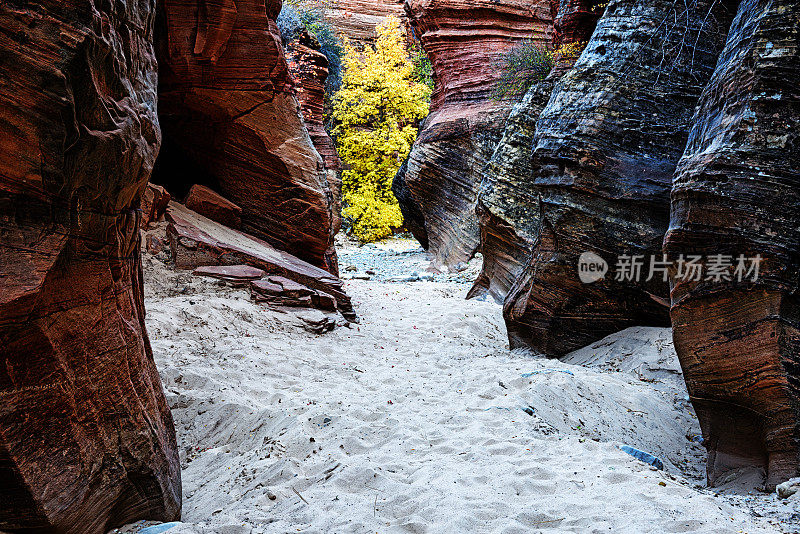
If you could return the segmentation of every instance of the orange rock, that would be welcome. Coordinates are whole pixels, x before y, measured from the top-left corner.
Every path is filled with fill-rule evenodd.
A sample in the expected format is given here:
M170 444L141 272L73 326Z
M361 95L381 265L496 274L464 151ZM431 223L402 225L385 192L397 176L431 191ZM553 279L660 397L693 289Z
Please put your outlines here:
M224 0L217 2L177 0L159 2L162 32L157 39L159 70L159 110L164 142L154 180L165 185L177 195L187 190L190 184L201 182L212 187L241 208L242 229L315 265L336 273L338 269L333 240L338 218L320 155L316 151L301 116L284 56L282 41L275 20L281 8L281 0Z
M241 208L237 205L229 201L206 186L196 184L192 186L186 200L186 207L206 217L231 228L237 229L241 229Z

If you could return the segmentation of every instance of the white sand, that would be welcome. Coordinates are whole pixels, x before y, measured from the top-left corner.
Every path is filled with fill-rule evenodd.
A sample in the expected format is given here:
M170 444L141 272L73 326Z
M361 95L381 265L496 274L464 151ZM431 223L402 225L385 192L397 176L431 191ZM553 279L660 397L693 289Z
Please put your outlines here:
M667 329L632 329L570 356L565 362L546 360L508 349L499 305L462 299L469 285L428 282L405 284L365 281L346 282L362 324L318 336L303 331L294 317L250 302L246 291L171 271L146 253L147 326L175 420L183 467L184 523L168 533L388 533L655 532L778 532L776 517L757 518L749 510L775 500L775 496L724 497L702 488L702 448L687 438L700 433L685 394ZM667 468L660 472L619 450L622 443L660 455ZM519 408L529 406L535 410L531 416Z

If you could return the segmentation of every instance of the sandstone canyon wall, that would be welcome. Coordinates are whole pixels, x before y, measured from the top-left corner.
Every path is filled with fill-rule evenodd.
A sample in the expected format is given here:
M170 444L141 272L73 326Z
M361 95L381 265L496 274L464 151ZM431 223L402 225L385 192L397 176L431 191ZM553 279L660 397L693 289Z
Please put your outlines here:
M682 153L696 103L724 42L724 31L701 31L702 48L681 47L685 34L663 25L677 14L690 27L701 28L711 9L715 20L723 20L727 13L713 0L697 2L677 13L673 0L651 0L647 2L611 2L577 63L559 82L537 120L530 163L531 175L518 183L503 184L504 176L497 180L508 192L504 207L492 214L517 227L532 245L524 267L505 300L504 313L512 346L529 345L546 354L562 355L631 325L668 325L667 284L663 272L647 273L650 257L659 257L669 218L669 196L672 174ZM624 257L640 256L645 271L637 276L618 279L619 270L592 284L583 283L575 272L579 257L589 251L603 258L612 269Z
M383 23L388 16L392 15L398 18L409 33L408 38L412 39L403 5L403 0L333 0L326 3L326 18L333 24L337 31L344 35L357 47L361 47L366 44L373 44L377 38L375 27Z
M547 79L534 85L512 109L504 128L503 134L482 174L476 209L479 221L481 248L483 255L482 270L467 298L489 296L498 302L503 302L511 287L521 273L537 238L535 225L529 228L529 222L537 221L537 214L533 212L536 194L529 187L534 175L535 165L531 155L538 118L548 102L556 83L575 63L578 56L556 53L554 68ZM587 42L594 31L601 9L591 9L589 0L556 0L552 49Z
M407 161L395 179L393 188L402 208L406 223L433 256L435 265L445 267L455 266L471 257L479 246L479 230L475 209L481 174L502 132L504 122L513 104L511 100L495 100L492 95L501 74L496 64L505 53L523 39L532 39L544 45L551 39L552 23L550 0L527 1L505 0L488 4L474 0L407 0L406 6L409 22L431 60L435 84L430 114L423 124Z
M764 468L767 487L798 474L800 463L800 375L796 291L800 266L798 254L798 120L800 65L799 8L788 1L694 2L687 11L671 1L611 1L593 33L582 2L562 0L555 22L557 42L578 42L592 35L574 69L560 63L547 80L534 86L512 112L502 138L485 170L478 202L484 269L471 293L502 299L512 346L526 345L557 356L632 324L665 324L669 304L675 343L708 449L708 480L713 484L722 474L738 467ZM678 279L674 260L697 255L707 260L721 253L734 262L722 279ZM592 284L581 283L576 268L581 252L599 254L611 267L605 278ZM763 256L760 279L737 281L733 271L738 256ZM643 256L641 280L616 280L619 256ZM662 252L669 253L671 293L660 271L647 283L649 256L661 259Z
M173 520L181 515L181 485L175 433L145 330L139 232L141 216L139 205L160 145L156 105L156 68L152 44L155 1L103 3L47 0L34 3L11 0L0 3L0 210L0 488L0 531L93 534L142 518Z
M766 469L768 488L800 473L800 347L798 287L800 280L800 34L800 9L794 1L759 2L743 0L729 33L727 43L711 80L704 91L689 139L674 179L670 227L665 240L665 249L672 255L701 255L708 262L717 255L726 255L736 267L740 254L747 258L762 257L757 280L752 275L740 277L729 271L724 279L692 281L676 278L671 290L671 312L675 345L709 451L708 476L710 483L730 469L754 465Z
M335 144L324 128L325 83L328 76L328 59L319 49L319 43L305 32L302 32L297 41L286 45L286 54L289 70L295 81L296 92L303 119L315 148L322 158L327 180L333 199L333 232L337 234L341 225L341 180L339 176L342 167Z
M336 273L338 269L333 239L338 223L334 195L328 182L322 159L315 149L301 115L275 20L281 8L281 0L238 0L210 1L164 0L160 4L157 46L159 65L159 107L164 143L154 179L181 196L194 183L205 184L242 208L242 229L312 264Z

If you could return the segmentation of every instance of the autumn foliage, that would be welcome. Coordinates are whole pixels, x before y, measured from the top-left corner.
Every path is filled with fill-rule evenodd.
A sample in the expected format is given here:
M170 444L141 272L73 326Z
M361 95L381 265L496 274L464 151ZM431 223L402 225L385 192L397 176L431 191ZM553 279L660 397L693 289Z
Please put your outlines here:
M427 85L417 82L398 18L390 17L376 28L378 38L374 46L367 46L360 52L354 49L349 42L345 42L344 69L341 88L335 97L333 117L337 124L334 133L339 154L346 167L342 175L344 208L343 216L351 222L353 234L362 242L370 242L390 236L394 230L402 226L402 216L397 202L391 190L393 177L406 157L417 134L416 123L427 115L431 89Z

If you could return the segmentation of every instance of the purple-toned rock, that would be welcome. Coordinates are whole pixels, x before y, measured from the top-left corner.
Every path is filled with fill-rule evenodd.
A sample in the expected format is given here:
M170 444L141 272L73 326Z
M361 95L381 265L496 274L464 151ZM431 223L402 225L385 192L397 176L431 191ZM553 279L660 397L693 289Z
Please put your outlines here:
M216 265L212 266L203 266L196 268L192 273L196 275L210 277L233 282L241 282L260 279L266 274L264 270L247 265Z
M326 311L336 311L337 304L334 297L322 291L313 290L292 280L279 276L270 276L265 279L253 281L250 285L251 293L254 300L276 306L314 308Z

